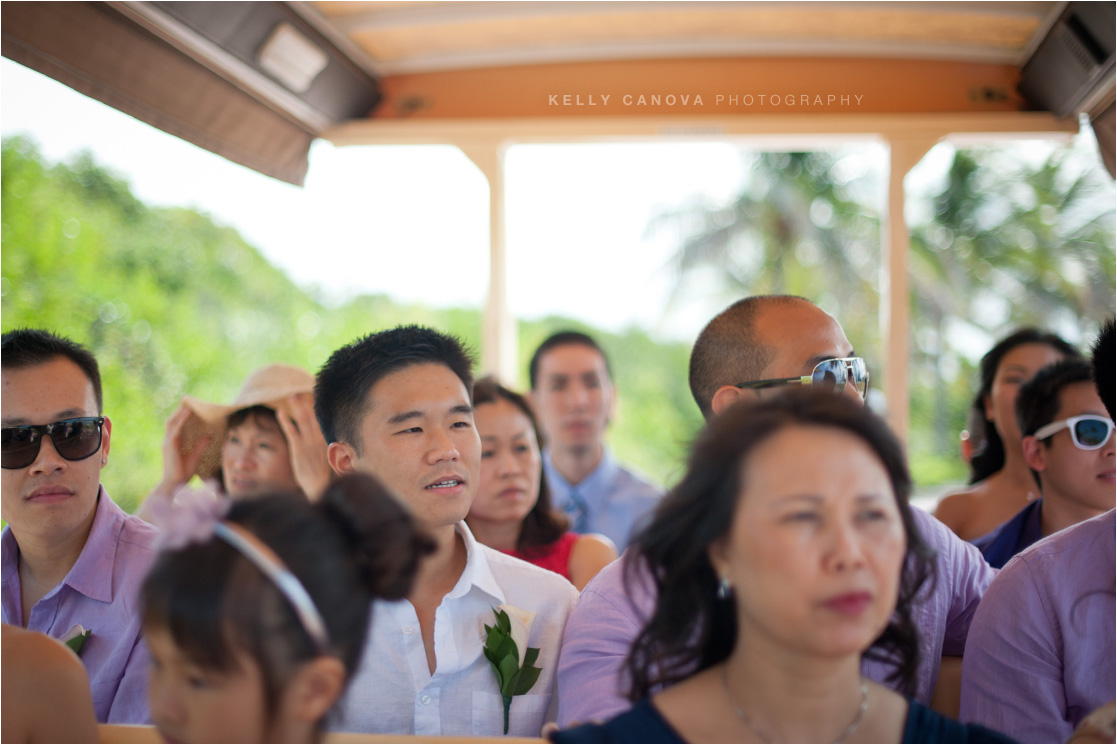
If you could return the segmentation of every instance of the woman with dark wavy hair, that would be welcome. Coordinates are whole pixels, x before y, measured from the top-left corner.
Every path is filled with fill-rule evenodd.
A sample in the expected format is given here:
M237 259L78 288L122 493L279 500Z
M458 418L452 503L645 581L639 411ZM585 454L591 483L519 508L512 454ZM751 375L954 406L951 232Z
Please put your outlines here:
M1041 368L1064 359L1081 357L1077 350L1057 335L1033 328L1020 328L997 343L982 359L980 365L980 387L972 403L969 420L976 425L969 435L977 444L970 461L971 474L969 488L946 495L936 507L935 516L963 539L970 540L986 535L1014 516L1029 503L1039 497L1038 490L1022 452L1022 438L1015 414L1015 403L1018 391Z
M540 435L532 409L523 396L501 385L490 376L474 383L473 398L475 423L482 445L479 486L466 520L476 539L483 544L562 575L580 590L604 567L617 558L615 545L603 535L570 532L569 518L553 508L547 483L542 470Z
M634 643L626 663L635 708L603 725L581 727L554 735L557 742L654 742L847 743L1008 742L983 728L962 726L862 676L863 658L887 658L895 665L895 686L904 691L913 688L919 636L912 620L912 601L931 576L930 550L916 529L907 503L911 482L901 446L882 420L846 396L804 387L755 402L740 403L712 421L695 444L684 479L663 499L651 524L634 541L636 555L656 584L659 599L650 619ZM630 569L630 580L640 580L636 569Z

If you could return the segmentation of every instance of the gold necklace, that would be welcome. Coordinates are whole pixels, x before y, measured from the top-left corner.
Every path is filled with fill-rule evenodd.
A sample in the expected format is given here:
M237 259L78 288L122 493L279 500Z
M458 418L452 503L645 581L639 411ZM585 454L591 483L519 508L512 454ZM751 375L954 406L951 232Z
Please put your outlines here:
M721 671L722 682L729 700L737 716L754 735L766 744L776 744L770 738L757 729L737 702L731 690L728 677L727 664L723 664ZM868 696L867 685L862 677L860 688L860 703L851 722L832 744L843 744L858 727L863 719L868 707Z

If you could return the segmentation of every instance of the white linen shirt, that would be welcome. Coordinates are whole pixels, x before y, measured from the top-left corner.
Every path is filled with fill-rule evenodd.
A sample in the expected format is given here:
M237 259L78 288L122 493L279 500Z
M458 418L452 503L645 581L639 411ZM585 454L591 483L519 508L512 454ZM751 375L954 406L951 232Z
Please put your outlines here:
M508 735L538 738L544 723L557 719L557 664L564 625L578 598L578 592L564 577L478 544L463 521L455 527L466 547L467 561L461 577L436 610L434 633L436 671L430 675L417 615L410 601L374 601L363 657L330 728L335 731L450 736L503 736L503 704L495 674L482 652L485 624L495 624L494 607L506 603L536 613L527 645L541 649L535 665L543 670L529 693L512 698Z

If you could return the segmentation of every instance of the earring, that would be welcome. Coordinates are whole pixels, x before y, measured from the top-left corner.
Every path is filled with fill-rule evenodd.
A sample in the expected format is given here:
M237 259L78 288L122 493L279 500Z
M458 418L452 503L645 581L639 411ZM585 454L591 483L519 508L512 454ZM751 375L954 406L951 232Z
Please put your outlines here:
M718 599L725 600L729 598L732 588L728 579L723 577L719 582L716 595Z

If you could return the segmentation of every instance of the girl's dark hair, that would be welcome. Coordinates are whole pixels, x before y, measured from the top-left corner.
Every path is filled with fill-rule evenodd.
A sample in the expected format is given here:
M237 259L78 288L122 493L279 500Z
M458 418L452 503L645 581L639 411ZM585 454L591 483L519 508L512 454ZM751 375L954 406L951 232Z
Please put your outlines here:
M361 657L373 598L401 599L409 592L421 558L434 550L434 543L419 531L408 510L375 479L366 475L347 475L333 480L317 504L285 493L233 503L225 520L243 526L270 547L303 585L326 624L331 654L342 660L350 678ZM247 652L261 668L267 717L275 715L283 690L299 665L319 655L288 600L272 581L228 543L217 537L160 555L141 588L145 629L166 628L181 652L199 667L224 672L236 670L235 651Z
M226 428L230 429L240 425L250 418L258 425L261 425L261 421L270 424L270 428L278 428L282 434L282 429L279 425L275 410L267 406L261 405L255 405L235 411L228 416L226 422Z
M908 545L893 619L864 655L895 667L890 679L902 693L913 694L919 655L919 636L912 617L912 601L933 576L932 550L915 527L908 502L912 483L901 446L884 421L848 396L804 386L755 403L741 402L712 420L695 442L684 477L661 501L650 524L636 536L630 547L635 559L626 561L625 583L631 594L636 583L654 580L658 601L648 623L635 640L624 664L631 684L629 695L635 702L659 687L674 684L726 659L736 645L738 628L735 601L717 598L718 578L708 556L709 547L729 534L742 486L743 464L758 446L785 428L794 426L829 427L855 435L872 449L886 470L900 513Z
M971 459L969 484L974 484L998 472L1004 467L1005 459L1004 443L993 422L985 416L985 399L991 392L998 368L1003 358L1017 347L1028 344L1043 344L1051 347L1068 358L1082 358L1078 350L1056 334L1024 326L1001 340L984 355L980 363L980 387L972 403L970 419L980 425L980 431L970 433L982 444L980 450L974 452Z
M546 477L541 469L540 476L539 495L534 507L525 517L516 550L533 557L542 548L558 540L570 527L570 519L553 508ZM475 408L480 405L494 403L501 399L509 402L519 409L530 421L539 449L543 449L543 440L535 417L531 407L523 396L501 385L491 375L479 380L474 384L473 397L473 404Z

